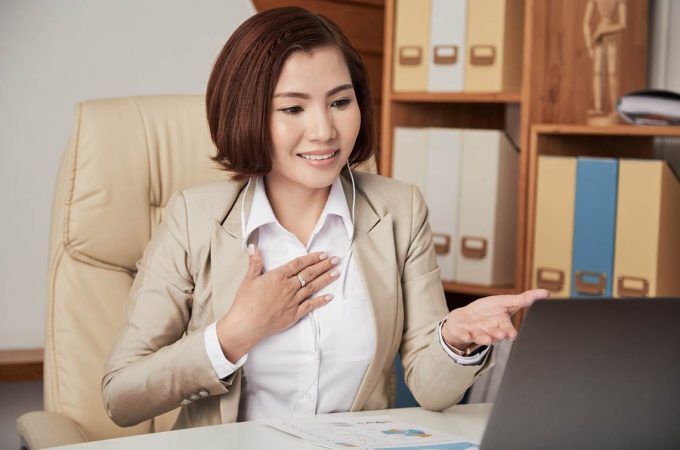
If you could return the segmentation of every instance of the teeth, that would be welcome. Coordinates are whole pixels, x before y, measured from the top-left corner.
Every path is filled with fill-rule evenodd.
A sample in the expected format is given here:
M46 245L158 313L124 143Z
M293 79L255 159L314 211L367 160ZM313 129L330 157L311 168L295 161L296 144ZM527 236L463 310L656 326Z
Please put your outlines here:
M328 159L334 156L337 152L337 151L327 155L303 155L301 154L300 156L308 160L323 160Z

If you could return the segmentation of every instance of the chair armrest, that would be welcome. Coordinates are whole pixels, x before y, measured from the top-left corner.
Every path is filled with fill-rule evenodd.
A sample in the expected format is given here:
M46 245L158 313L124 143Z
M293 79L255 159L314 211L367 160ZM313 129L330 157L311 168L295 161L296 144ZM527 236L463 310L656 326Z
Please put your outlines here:
M88 442L85 434L77 424L71 419L61 414L52 412L40 411L34 411L23 414L16 420L16 428L22 442L22 446L29 450L33 450L51 447Z

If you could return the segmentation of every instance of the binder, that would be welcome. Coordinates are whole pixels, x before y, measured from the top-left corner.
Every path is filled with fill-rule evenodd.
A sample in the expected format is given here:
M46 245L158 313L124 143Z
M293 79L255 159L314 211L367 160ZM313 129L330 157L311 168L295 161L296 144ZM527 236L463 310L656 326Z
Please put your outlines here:
M574 221L573 262L572 269L571 296L576 298L581 297L612 297L612 284L617 197L618 161L614 159L596 158L578 158L577 169Z
M463 90L463 85L465 53L465 45L467 14L467 0L432 0L430 40L430 57L428 67L429 72L428 79L428 90L434 92L459 92Z
M443 128L419 128L395 127L393 166L392 177L417 185L421 191L429 208L429 220L432 232L438 264L441 269L441 277L445 280L453 280L456 257L455 247L457 240L457 209L461 152L460 145L460 130Z
M457 250L455 273L455 280L459 282L484 285L513 285L515 272L517 195L518 185L518 153L504 134L497 130L463 130L462 135L462 159L458 221L459 240Z
M533 276L532 287L548 289L551 293L551 298L569 298L571 282L572 253L577 159L572 157L539 156L538 163L533 263Z
M678 273L680 266L680 184L676 175L665 161L639 160L621 160L619 170L618 195L614 273L614 297L637 297L680 296L680 277Z
M394 92L403 91L426 91L428 84L428 62L430 58L430 50L429 46L430 30L431 0L397 0L396 5L395 32L393 66L393 88Z
M403 127L395 127L394 132L393 160L392 167L392 177L418 186L424 192L427 167L427 151L429 143L429 134L427 128Z
M468 5L466 45L467 45L464 80L464 90L468 92L511 91L519 91L521 82L524 0L469 0Z
M453 282L455 275L456 252L455 247L458 240L457 227L457 218L460 174L461 168L461 131L456 129L438 128L429 128L428 133L427 166L424 191L424 195L429 208L429 216L438 264L441 269L441 279Z

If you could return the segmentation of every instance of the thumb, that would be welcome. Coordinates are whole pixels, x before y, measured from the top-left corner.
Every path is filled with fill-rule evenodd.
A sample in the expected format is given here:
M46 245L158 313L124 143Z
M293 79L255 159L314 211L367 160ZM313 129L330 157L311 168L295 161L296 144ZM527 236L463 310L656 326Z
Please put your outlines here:
M253 244L249 244L248 247L249 260L248 275L253 278L258 276L262 274L264 269L263 259L261 254L258 248Z

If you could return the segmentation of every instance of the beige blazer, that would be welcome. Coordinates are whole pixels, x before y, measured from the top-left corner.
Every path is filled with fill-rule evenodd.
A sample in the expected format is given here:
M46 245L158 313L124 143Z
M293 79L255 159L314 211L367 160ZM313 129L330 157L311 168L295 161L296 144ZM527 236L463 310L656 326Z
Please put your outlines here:
M108 415L120 426L132 425L182 406L175 429L236 421L239 404L241 369L223 381L216 377L205 349L203 334L204 328L227 312L248 266L248 255L242 244L240 214L244 183L225 181L192 188L175 194L168 203L164 219L144 251L126 306L126 321L122 324L105 369L101 387ZM390 408L393 398L394 384L393 363L397 350L401 353L406 382L418 402L426 409L442 410L458 402L469 385L492 364L491 354L481 366L458 366L442 349L435 332L437 324L448 313L435 255L425 202L417 187L392 179L358 172L354 175L356 183L355 235L353 248L370 300L376 327L376 349L351 407L352 411ZM352 185L343 175L340 180L351 208ZM251 202L253 190L249 190L246 200L246 215Z

